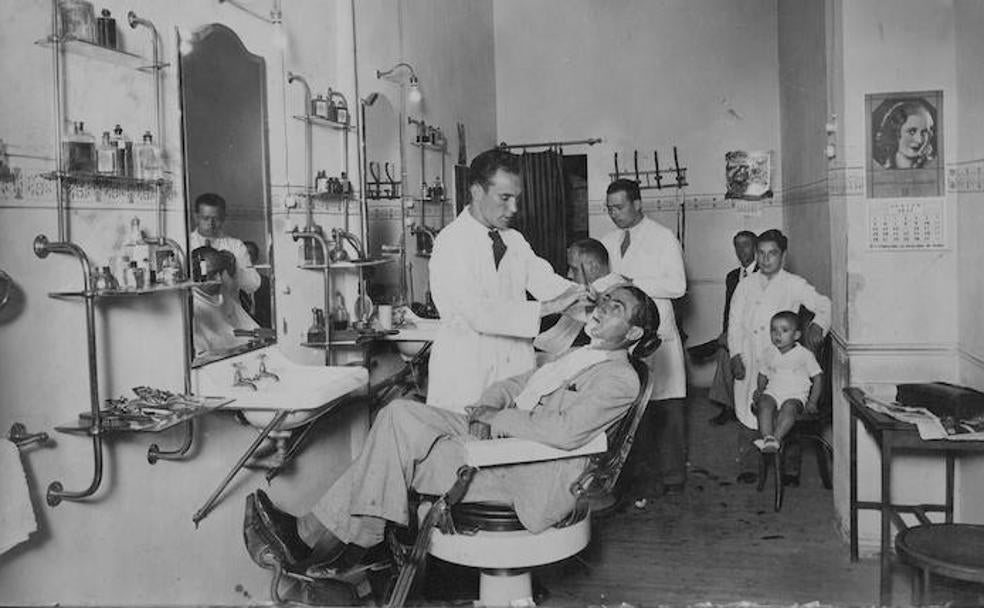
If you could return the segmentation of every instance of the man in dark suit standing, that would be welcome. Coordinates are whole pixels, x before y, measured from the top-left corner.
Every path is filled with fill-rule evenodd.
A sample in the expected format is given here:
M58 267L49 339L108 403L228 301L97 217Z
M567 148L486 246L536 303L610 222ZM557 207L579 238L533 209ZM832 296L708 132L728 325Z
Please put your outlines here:
M723 317L723 330L718 339L718 349L716 355L717 369L708 394L709 399L722 407L722 411L707 422L713 425L721 425L735 419L734 406L734 380L731 369L727 339L731 302L735 290L739 283L757 270L755 259L757 240L756 234L747 230L741 230L733 238L734 250L740 266L730 271L725 278L726 296Z

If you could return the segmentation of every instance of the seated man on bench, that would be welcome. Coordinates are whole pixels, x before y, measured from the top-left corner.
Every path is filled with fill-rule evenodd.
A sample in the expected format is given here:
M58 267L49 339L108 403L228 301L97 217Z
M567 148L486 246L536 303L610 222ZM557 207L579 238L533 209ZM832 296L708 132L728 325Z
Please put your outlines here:
M470 422L488 423L492 436L509 436L537 441L559 449L571 450L580 447L623 418L639 394L640 382L628 357L643 358L658 347L659 312L651 299L633 285L619 285L601 295L587 327L592 344L573 350L542 368L493 384L466 415L409 401L395 401L380 411L361 453L310 512L298 518L277 509L260 489L247 500L247 521L253 521L252 538L261 538L267 547L250 546L247 533L247 547L256 563L266 567L261 551L272 550L286 570L313 578L330 578L358 564L368 550L383 541L386 520L405 527L409 521L409 490L439 496L454 486L459 468L465 463L463 444L478 439L468 433ZM559 522L573 509L575 499L568 488L586 466L587 456L478 470L462 502L500 501L513 506L522 524L535 534Z

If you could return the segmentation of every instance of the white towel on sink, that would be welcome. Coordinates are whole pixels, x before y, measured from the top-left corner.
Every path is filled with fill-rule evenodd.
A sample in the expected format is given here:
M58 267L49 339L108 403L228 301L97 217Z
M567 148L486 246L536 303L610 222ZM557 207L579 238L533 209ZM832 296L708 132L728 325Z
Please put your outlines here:
M20 451L14 442L0 438L0 554L4 553L15 546L28 539L29 535L38 529L22 462Z

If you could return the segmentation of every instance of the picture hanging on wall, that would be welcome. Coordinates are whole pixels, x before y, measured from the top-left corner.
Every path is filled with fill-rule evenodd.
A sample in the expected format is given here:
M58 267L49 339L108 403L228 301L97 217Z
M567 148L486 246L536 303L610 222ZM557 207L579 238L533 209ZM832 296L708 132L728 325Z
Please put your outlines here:
M944 167L942 134L943 118L943 91L924 91L871 94L865 95L867 123L868 149L866 168L867 198L935 197L944 195Z
M726 191L725 198L730 199L759 200L772 197L771 180L771 151L742 151L729 151L725 154L726 174Z

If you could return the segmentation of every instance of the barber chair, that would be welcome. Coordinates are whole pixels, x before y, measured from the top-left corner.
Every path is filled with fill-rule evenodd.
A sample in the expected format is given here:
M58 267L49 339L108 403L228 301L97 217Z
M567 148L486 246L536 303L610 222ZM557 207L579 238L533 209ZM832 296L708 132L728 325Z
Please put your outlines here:
M644 364L633 363L641 382L640 393L625 416L587 444L574 451L559 450L535 442L511 438L472 442L466 445L466 465L459 470L458 480L449 492L433 501L423 518L416 541L397 578L388 606L395 608L403 605L417 570L427 553L448 562L480 569L479 604L487 606L532 605L531 568L557 562L575 555L587 546L590 539L590 515L595 507L613 504L614 487L631 448L634 435L653 390L653 383ZM590 455L589 463L571 487L576 503L574 510L562 521L544 532L533 534L524 529L511 505L488 503L460 503L474 474L480 468L567 458Z

